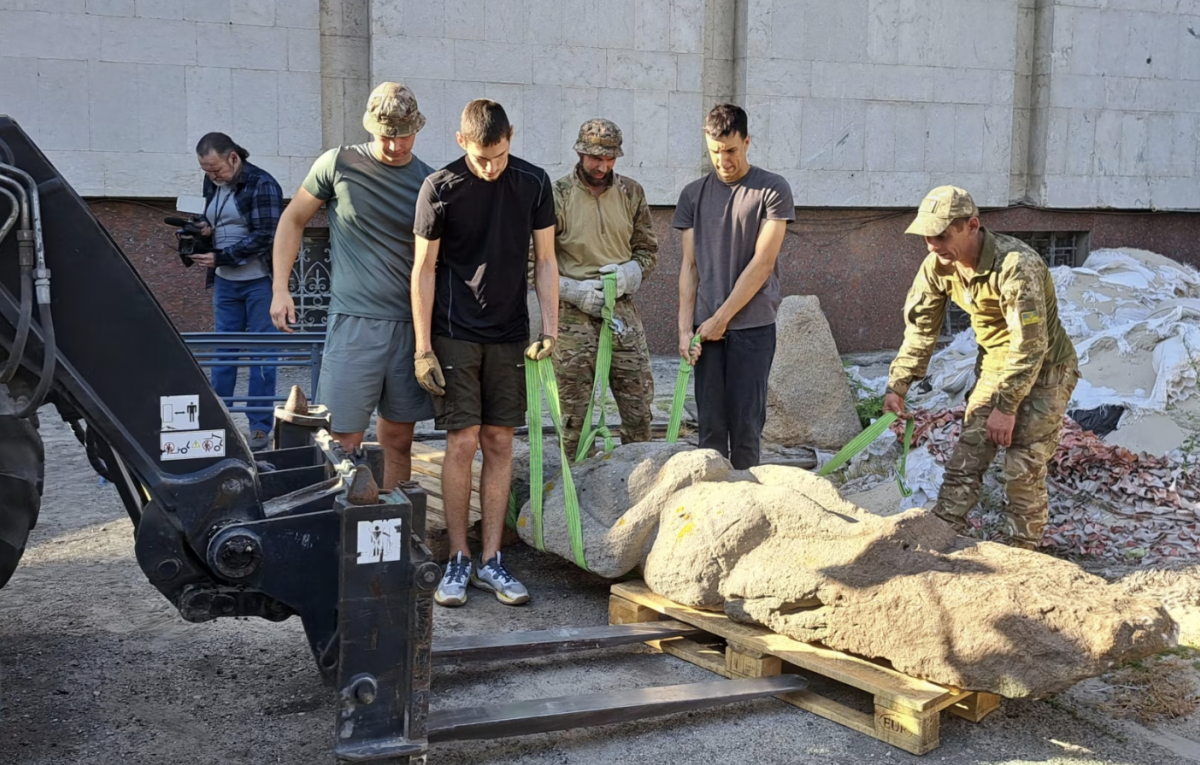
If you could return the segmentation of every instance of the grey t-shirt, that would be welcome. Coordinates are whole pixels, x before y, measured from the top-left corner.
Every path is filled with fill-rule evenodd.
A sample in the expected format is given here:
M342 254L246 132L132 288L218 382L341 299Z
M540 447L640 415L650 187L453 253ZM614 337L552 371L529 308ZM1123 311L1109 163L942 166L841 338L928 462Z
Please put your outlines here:
M763 220L794 221L795 215L792 193L787 181L777 174L752 166L746 175L736 183L726 184L713 172L688 184L680 195L672 226L679 230L693 229L694 252L699 278L694 317L696 326L709 319L731 294L737 280L754 256L757 239ZM760 290L729 323L728 330L747 329L774 324L780 300L779 271L777 266Z
M301 186L326 204L330 227L331 295L328 313L411 323L410 281L414 258L413 219L417 195L425 178L434 170L414 155L409 163L400 167L386 165L373 156L370 143L330 149L319 157Z
M237 243L251 234L251 229L237 207L232 186L217 186L215 195L208 206L205 215L213 230L213 246L217 249L223 249ZM253 258L243 266L217 266L216 271L217 276L232 281L247 281L270 276L269 256Z

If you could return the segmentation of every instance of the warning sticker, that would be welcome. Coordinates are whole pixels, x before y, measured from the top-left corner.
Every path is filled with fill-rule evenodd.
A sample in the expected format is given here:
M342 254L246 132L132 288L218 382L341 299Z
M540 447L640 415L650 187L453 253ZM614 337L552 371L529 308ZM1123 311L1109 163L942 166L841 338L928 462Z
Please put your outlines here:
M402 520L398 518L370 521L359 521L357 528L357 561L358 565L395 561L399 561L401 557L402 529Z
M165 461L224 457L226 453L225 430L197 431L165 432L160 434L161 460Z
M199 429L199 418L198 395L184 395L180 396L160 396L161 431L174 431L195 430Z

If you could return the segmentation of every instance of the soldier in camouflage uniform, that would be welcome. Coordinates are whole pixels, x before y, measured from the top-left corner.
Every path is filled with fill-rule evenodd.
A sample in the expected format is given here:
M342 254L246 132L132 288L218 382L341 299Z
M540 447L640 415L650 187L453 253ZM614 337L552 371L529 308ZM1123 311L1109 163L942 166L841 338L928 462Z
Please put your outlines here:
M1017 239L981 228L977 208L967 192L947 185L930 191L908 233L924 236L929 251L908 294L904 308L905 340L890 370L884 410L903 414L904 398L912 382L924 377L950 300L969 314L979 348L976 384L968 399L961 436L948 459L944 480L933 512L961 531L966 531L966 516L977 503L984 475L1000 447L1006 447L1004 469L1007 488L1006 531L1015 546L1031 549L1039 545L1048 516L1047 463L1059 443L1062 418L1079 377L1076 353L1059 320L1054 285L1047 265L1033 249Z
M553 184L556 215L555 246L560 278L559 335L554 350L568 453L573 459L581 434L593 388L604 298L602 280L606 273L616 273L617 298L614 308L613 351L609 382L621 416L620 438L623 443L650 441L653 397L653 377L644 329L632 296L656 266L657 242L646 198L640 183L612 171L617 158L623 156L621 130L607 119L592 119L582 125L574 148L580 159L573 171Z

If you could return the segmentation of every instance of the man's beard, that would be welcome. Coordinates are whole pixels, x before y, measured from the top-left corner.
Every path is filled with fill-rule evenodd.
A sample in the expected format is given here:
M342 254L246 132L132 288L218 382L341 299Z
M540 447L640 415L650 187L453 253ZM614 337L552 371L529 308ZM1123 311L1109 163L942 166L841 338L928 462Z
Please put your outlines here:
M596 178L589 172L584 169L581 163L580 168L580 173L585 182L592 187L607 187L612 184L614 172L613 170L608 171L602 178Z

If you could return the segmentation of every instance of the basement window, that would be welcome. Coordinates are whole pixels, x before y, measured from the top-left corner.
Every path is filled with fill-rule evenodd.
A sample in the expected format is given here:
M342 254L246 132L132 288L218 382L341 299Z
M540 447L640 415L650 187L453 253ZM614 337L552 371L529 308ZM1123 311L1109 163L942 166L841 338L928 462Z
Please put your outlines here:
M1063 232L1007 232L1002 232L1021 240L1036 250L1051 268L1059 266L1076 267L1083 264L1089 251L1089 234L1085 231ZM969 316L956 305L950 303L946 316L942 335L947 339L970 327Z

